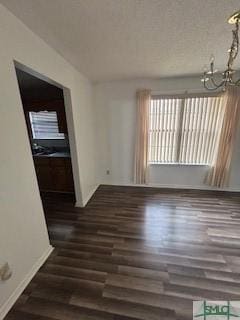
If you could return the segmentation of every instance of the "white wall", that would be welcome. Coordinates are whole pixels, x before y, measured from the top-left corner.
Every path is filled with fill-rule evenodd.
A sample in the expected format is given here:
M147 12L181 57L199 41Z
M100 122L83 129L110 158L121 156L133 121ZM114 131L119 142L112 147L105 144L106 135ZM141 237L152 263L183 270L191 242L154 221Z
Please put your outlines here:
M132 182L136 108L135 107L135 93L137 88L148 88L164 92L195 88L199 86L199 79L187 79L152 81L130 81L100 84L95 86L95 96L96 120L93 115L92 90L92 84L79 73L66 61L1 5L0 6L0 37L1 41L0 60L0 198L0 261L8 261L13 271L13 277L8 281L0 283L0 320L34 273L51 251L34 169L13 61L14 60L38 72L69 89L71 94L65 89L65 97L67 104L67 117L69 133L76 146L72 149L72 158L76 179L78 205L84 205L92 194L98 182L120 184L127 184ZM189 168L169 167L161 167L151 168L151 182L161 184L199 186L202 182L204 168ZM240 156L239 143L234 155L233 174L231 181L231 187L239 188L240 174L238 168ZM110 176L106 175L106 169L110 169ZM99 159L95 169L95 158ZM98 139L95 144L95 135Z
M0 62L0 177L0 261L8 261L14 274L11 279L5 282L0 282L0 320L34 273L51 251L35 174L20 97L13 60L17 61L70 89L72 97L67 96L69 130L76 143L76 147L73 151L75 172L79 173L77 181L78 192L77 196L79 205L84 205L96 186L94 161L95 149L93 130L93 114L91 97L92 93L92 84L79 73L66 61L1 5L0 6L0 37L1 41Z
M98 145L98 179L101 183L116 184L133 184L134 148L136 122L136 90L144 88L153 90L153 93L183 93L187 90L191 92L196 92L203 91L199 77L193 77L191 78L183 78L152 80L144 80L120 81L101 83L95 85L95 99L98 121L98 131L97 135L99 140ZM204 178L208 168L205 166L153 165L150 168L150 176L149 185L176 187L207 188L203 183ZM236 143L233 157L232 168L230 183L230 189L236 190L240 190L240 172L239 168L240 160L240 131L239 129L237 143ZM105 174L107 170L110 170L110 175Z

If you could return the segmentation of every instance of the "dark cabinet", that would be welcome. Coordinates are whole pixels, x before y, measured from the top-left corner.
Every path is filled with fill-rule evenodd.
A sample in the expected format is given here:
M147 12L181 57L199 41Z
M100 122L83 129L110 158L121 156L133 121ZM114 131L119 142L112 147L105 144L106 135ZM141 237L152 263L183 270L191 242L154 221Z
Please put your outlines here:
M41 191L49 191L70 192L74 192L73 178L71 162L71 158L43 157L34 157L35 168L38 181L39 187Z
M37 176L39 186L41 190L49 190L53 189L53 181L51 177L52 173L52 169L51 168L49 159L45 158L41 159L40 157L35 163L36 174ZM37 161L37 165L36 163Z
M58 123L59 131L60 133L64 133L66 134L68 133L67 129L66 116L64 108L64 106L60 107L62 108L56 109L58 119Z

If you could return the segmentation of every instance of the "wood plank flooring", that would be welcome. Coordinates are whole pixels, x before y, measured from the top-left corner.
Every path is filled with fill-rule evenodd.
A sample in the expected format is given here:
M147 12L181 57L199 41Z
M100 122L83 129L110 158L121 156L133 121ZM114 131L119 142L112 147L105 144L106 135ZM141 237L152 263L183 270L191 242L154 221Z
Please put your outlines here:
M231 193L125 187L101 186L90 201L86 208L75 208L70 196L44 195L43 202L51 243L56 248L45 264L36 275L7 316L6 320L125 320L131 319L154 320L185 320L192 319L192 301L201 299L220 300L240 300L240 195Z

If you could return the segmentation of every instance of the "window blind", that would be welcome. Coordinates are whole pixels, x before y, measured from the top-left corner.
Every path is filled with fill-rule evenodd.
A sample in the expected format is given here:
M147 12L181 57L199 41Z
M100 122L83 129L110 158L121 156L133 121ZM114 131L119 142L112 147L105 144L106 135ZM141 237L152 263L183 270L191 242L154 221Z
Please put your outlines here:
M216 97L206 97L201 96L197 97L175 98L155 98L151 100L149 116L149 163L171 163L194 164L210 164L213 157L216 144L219 136L221 123L223 112L222 99L220 96Z
M64 133L60 133L59 131L57 113L54 111L41 111L39 112L29 112L29 116L31 125L32 133L34 139L64 139L65 137Z
M150 144L150 152L149 156L151 162L173 162L177 161L176 155L177 148L177 144L179 125L179 116L181 109L181 99L158 99L156 100L151 100L150 113L150 138L149 136Z

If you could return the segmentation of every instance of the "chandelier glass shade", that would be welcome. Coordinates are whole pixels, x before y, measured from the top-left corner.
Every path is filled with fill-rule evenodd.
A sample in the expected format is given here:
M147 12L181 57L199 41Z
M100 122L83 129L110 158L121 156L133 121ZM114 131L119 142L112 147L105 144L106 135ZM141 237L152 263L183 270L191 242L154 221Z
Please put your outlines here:
M235 28L232 32L232 37L233 37L231 46L228 51L229 57L228 55L227 68L223 72L220 80L218 74L216 75L217 71L214 65L214 56L212 55L210 59L210 65L208 70L206 66L204 69L203 76L201 80L205 88L206 89L212 91L220 89L225 90L228 85L240 86L240 78L235 80L234 73L237 71L233 69L233 64L238 54L239 50L239 32L240 14L240 10L231 16L228 21L230 24L234 24Z

